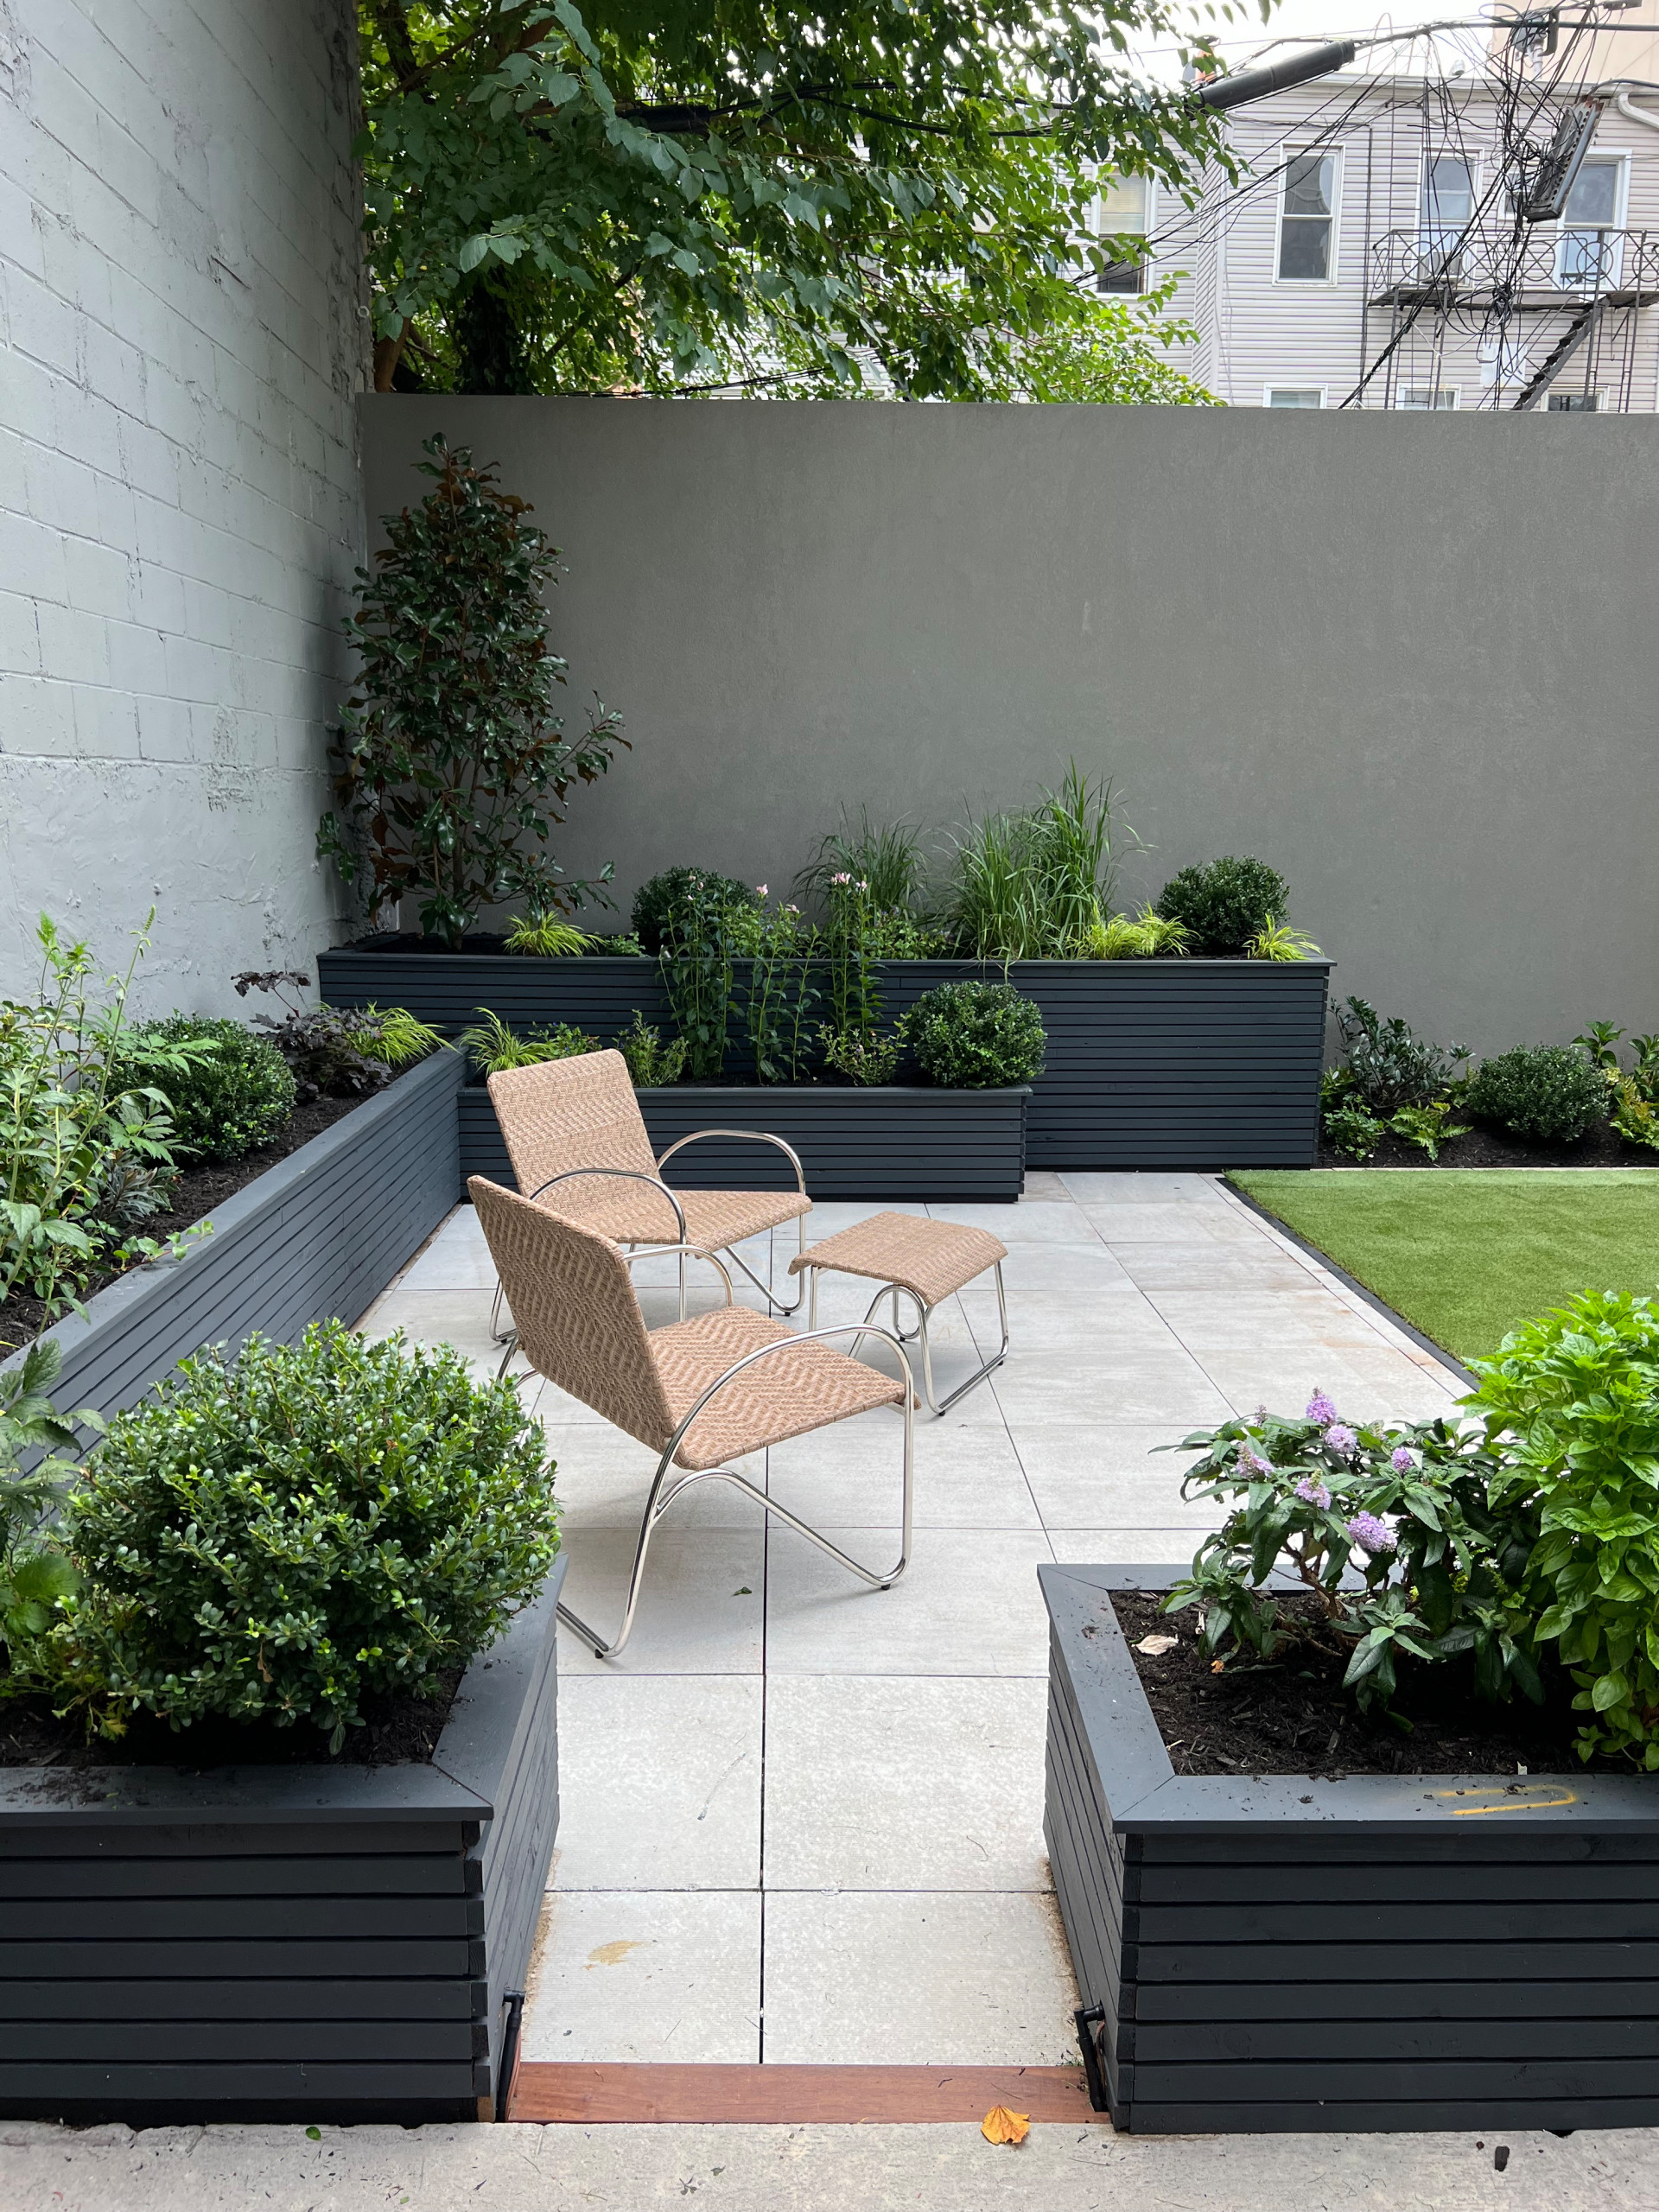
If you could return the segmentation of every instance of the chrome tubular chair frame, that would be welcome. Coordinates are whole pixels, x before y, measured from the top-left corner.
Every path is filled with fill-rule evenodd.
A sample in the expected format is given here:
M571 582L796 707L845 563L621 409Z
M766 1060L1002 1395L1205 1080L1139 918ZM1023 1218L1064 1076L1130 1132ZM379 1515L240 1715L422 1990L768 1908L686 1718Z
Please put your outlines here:
M942 1414L1003 1363L1009 1346L1009 1331L1001 1261L993 1263L1001 1340L995 1353L941 1402L936 1396L928 1325L930 1309L917 1293L898 1283L882 1286L870 1303L863 1325L868 1328L883 1300L892 1298L893 1335L905 1345L918 1342L921 1351L922 1389L926 1404L935 1417ZM901 1292L913 1301L917 1313L917 1326L907 1332L902 1328L899 1301ZM809 1311L809 1326L817 1325L819 1268L804 1270L811 1276Z
M770 1143L785 1154L795 1169L798 1194L806 1197L803 1164L798 1154L785 1140L771 1133L729 1128L711 1128L691 1133L668 1147L655 1162L659 1173L673 1155L688 1146L710 1137ZM767 1300L769 1307L787 1318L800 1310L803 1293L798 1291L794 1303L786 1306L778 1300L769 1282L763 1283L734 1249L729 1257ZM798 1217L799 1251L806 1250L805 1213ZM684 1282L682 1265L681 1294L681 1318L684 1317Z
M602 1659L617 1656L627 1643L633 1624L651 1542L658 1525L675 1501L702 1479L728 1482L760 1503L767 1514L782 1520L873 1588L889 1588L905 1572L912 1536L913 1488L913 1402L912 1389L906 1387L900 1403L904 1420L901 1548L896 1563L884 1573L868 1569L734 1470L725 1468L680 1471L677 1480L669 1483L675 1455L692 1423L720 1390L756 1362L807 1342L846 1336L876 1335L893 1346L903 1380L908 1384L911 1369L898 1335L868 1321L793 1334L763 1346L734 1364L709 1386L678 1424L660 1457L643 1514L620 1629L609 1644L567 1606L560 1603L557 1615Z

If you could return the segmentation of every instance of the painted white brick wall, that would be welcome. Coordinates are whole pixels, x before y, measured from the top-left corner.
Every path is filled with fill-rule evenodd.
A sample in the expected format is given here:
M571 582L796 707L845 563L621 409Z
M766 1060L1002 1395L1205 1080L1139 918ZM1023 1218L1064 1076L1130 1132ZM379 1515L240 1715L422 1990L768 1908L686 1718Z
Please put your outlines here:
M35 971L32 935L41 911L92 943L105 968L124 963L127 934L155 905L154 948L143 969L143 1007L232 1010L231 974L248 967L301 966L342 933L346 894L314 857L315 823L326 802L325 735L350 666L339 627L364 539L355 406L365 362L356 181L353 171L354 8L340 0L0 0L0 995L28 988Z

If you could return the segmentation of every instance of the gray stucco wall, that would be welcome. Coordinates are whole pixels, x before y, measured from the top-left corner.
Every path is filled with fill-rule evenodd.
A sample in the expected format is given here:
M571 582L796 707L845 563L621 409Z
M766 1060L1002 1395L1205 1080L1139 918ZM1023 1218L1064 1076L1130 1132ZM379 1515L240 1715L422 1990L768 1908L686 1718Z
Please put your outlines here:
M0 994L30 988L38 966L31 936L41 910L94 945L101 969L125 964L128 931L156 905L155 944L137 987L140 1007L234 1010L233 970L300 963L339 932L344 897L314 860L315 824L325 798L323 731L350 665L338 628L363 536L356 406L365 346L352 143L355 24L349 0L139 0L115 10L90 0L0 0Z
M779 888L845 804L939 823L1058 779L1070 755L1121 785L1127 817L1155 850L1127 871L1136 896L1185 863L1229 851L1262 854L1290 879L1293 917L1340 963L1332 984L1483 1049L1570 1034L1595 1016L1659 1028L1652 861L1656 841L1655 518L1659 512L1659 425L1651 418L740 403L707 404L378 397L363 403L370 517L419 495L409 462L435 427L504 466L568 560L554 614L575 708L593 688L624 713L636 747L600 789L575 795L564 851L579 870L613 858L621 894L670 861L701 861Z

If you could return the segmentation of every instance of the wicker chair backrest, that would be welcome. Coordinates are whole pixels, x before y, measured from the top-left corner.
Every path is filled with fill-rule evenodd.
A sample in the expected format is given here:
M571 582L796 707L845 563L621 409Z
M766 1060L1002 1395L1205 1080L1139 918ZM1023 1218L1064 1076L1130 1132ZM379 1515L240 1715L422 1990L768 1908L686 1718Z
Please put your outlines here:
M625 1060L618 1051L607 1050L491 1074L487 1084L520 1192L528 1196L568 1170L610 1166L654 1175L655 1158ZM582 1179L572 1185L572 1193L596 1186Z
M660 1452L675 1426L624 1255L612 1241L476 1175L467 1185L509 1304L522 1349L538 1372L626 1433Z

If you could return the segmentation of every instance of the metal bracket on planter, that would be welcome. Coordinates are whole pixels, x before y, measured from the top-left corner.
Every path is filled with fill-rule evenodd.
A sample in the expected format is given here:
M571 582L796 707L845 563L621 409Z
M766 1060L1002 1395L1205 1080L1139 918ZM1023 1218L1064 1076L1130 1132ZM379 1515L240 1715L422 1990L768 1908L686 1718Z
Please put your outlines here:
M518 2062L524 1997L524 1991L505 1992L502 2003L505 2014L500 2041L500 2059L498 2071L495 2102L495 2120L503 2123L508 2119L508 2106Z
M1103 2113L1109 2112L1109 2103L1100 2064L1096 2037L1098 2030L1105 2022L1104 2006L1098 2004L1076 2011L1074 2022L1080 2047L1091 2110Z

